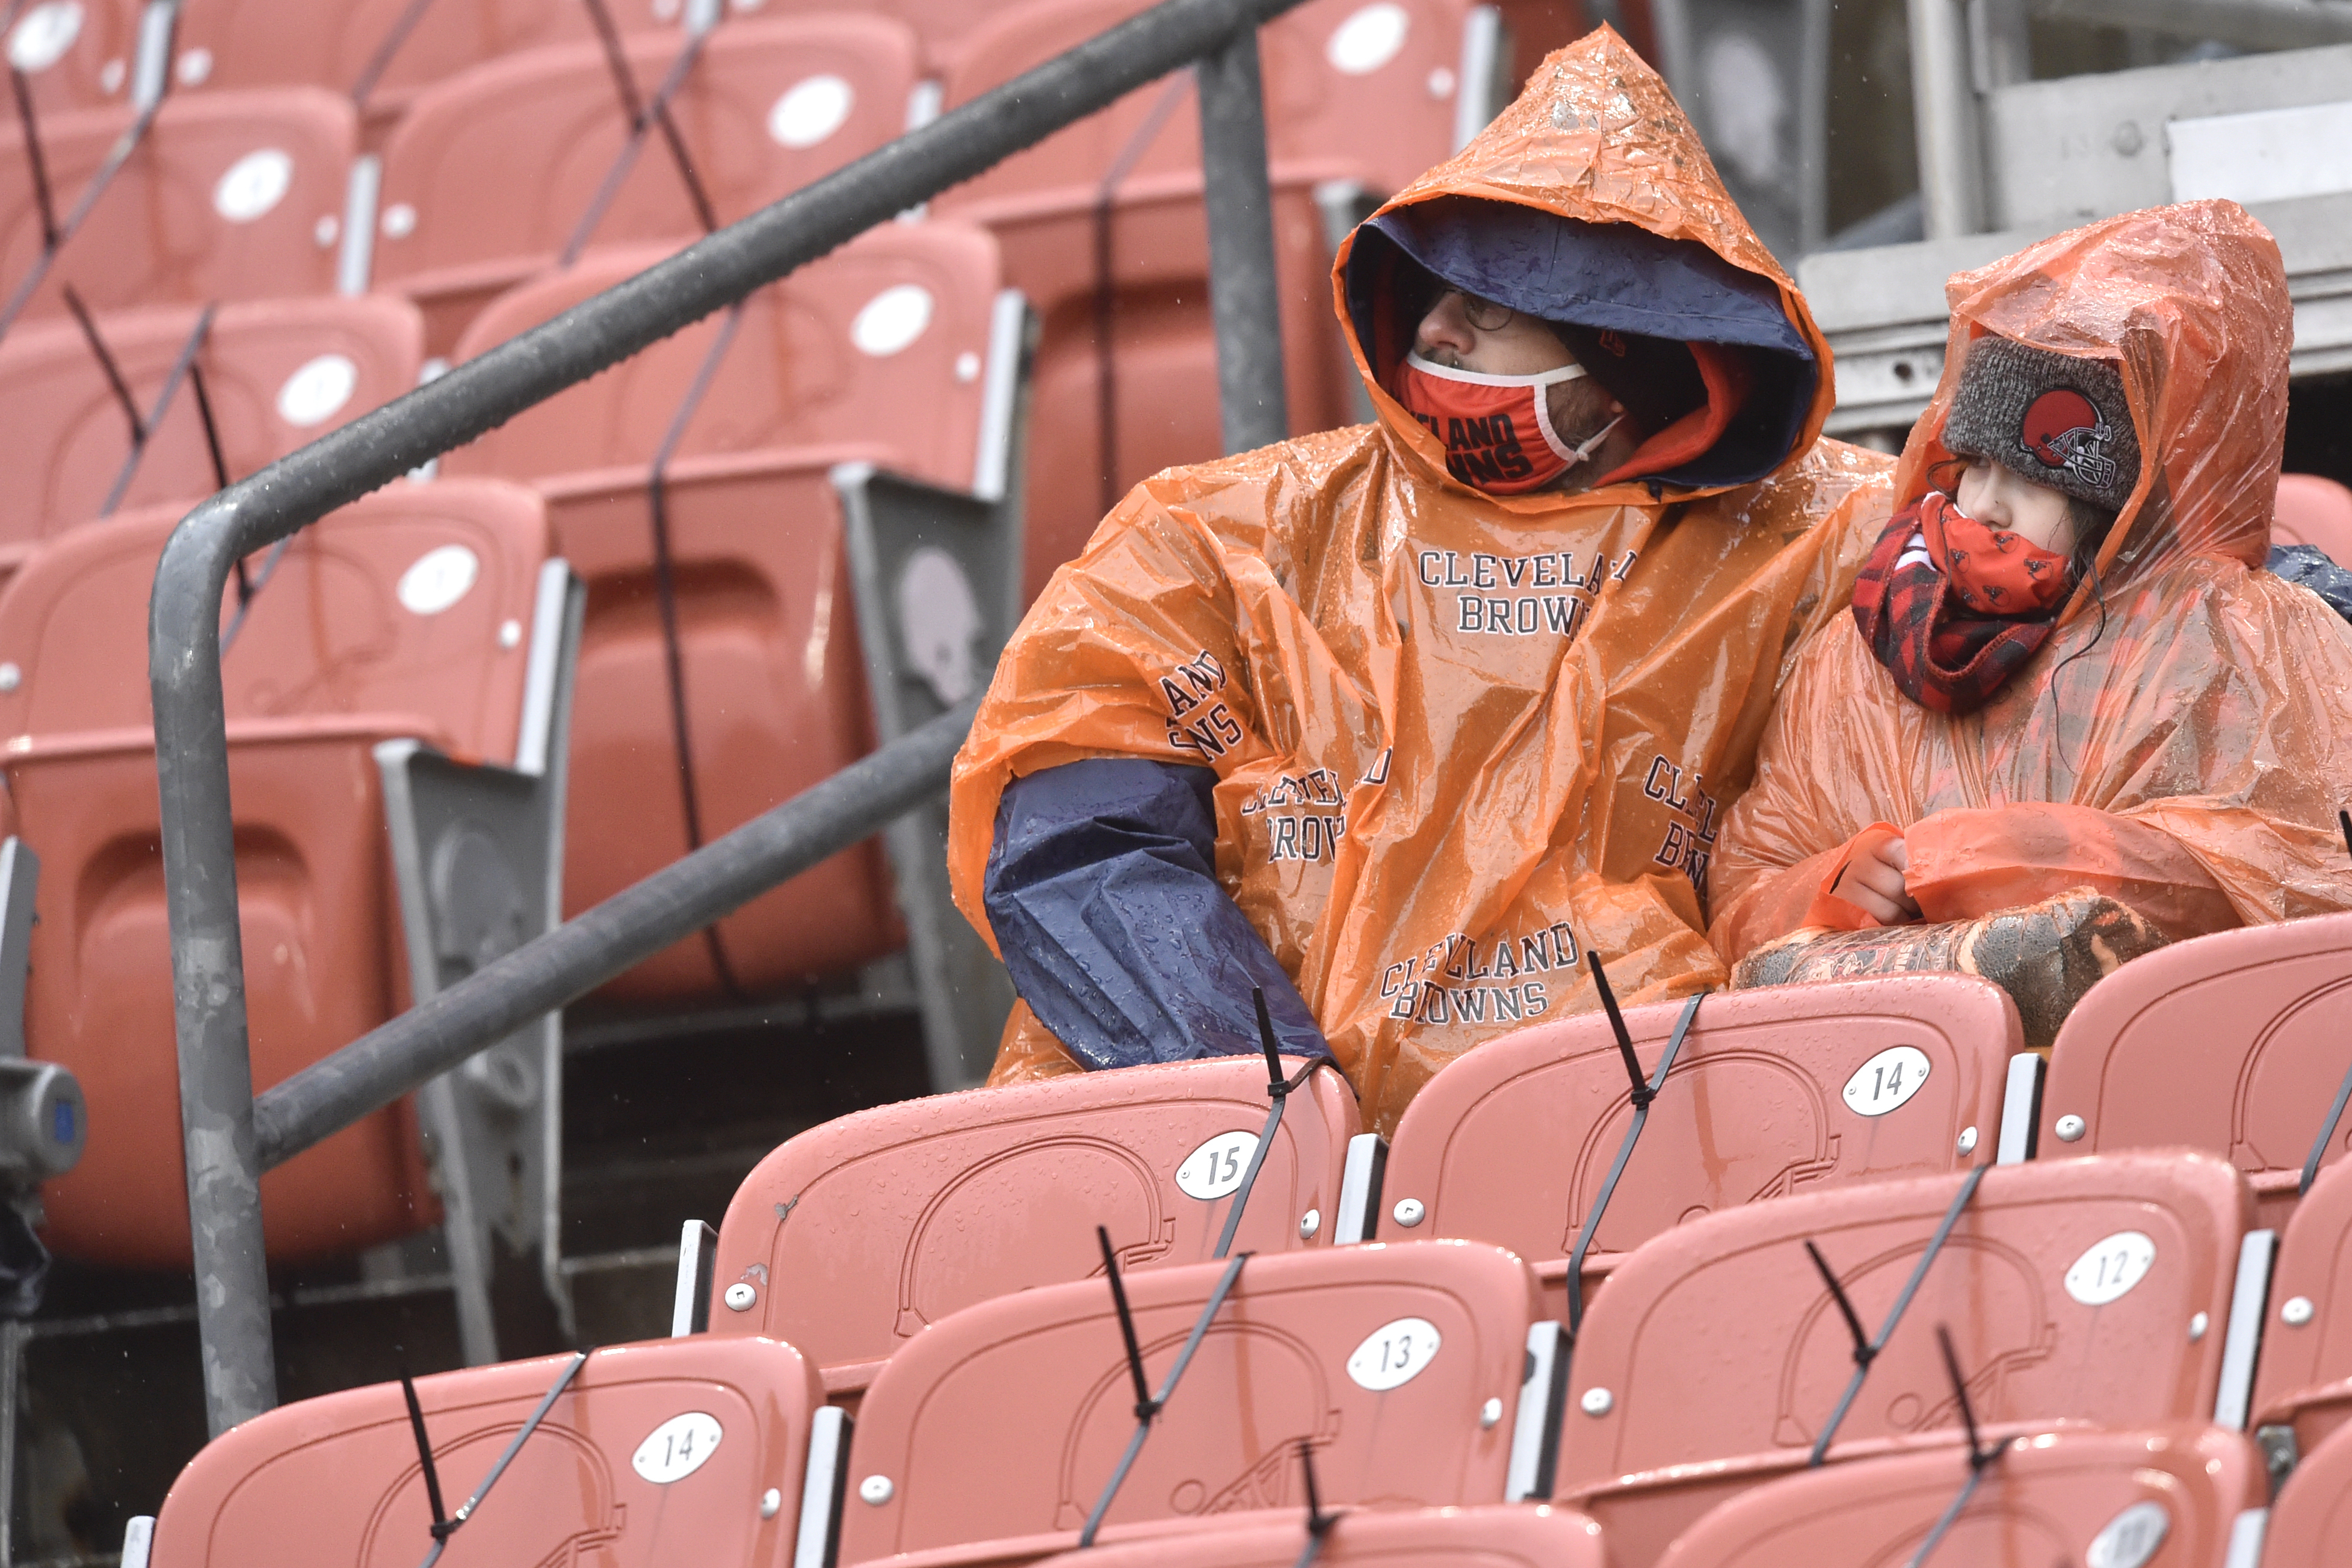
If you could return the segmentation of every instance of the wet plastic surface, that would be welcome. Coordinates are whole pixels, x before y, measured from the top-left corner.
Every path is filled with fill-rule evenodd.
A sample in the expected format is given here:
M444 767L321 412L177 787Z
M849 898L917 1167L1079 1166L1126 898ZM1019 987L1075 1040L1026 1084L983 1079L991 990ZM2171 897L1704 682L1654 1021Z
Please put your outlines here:
M1129 494L1076 563L1056 574L1013 641L958 769L950 858L960 903L976 924L998 797L1010 778L1087 756L1139 756L1215 767L1219 878L1296 979L1379 1128L1389 1130L1421 1084L1465 1048L1526 1022L1596 1006L1581 951L1601 951L1621 999L1653 1002L1722 984L1698 899L1722 804L1741 788L1786 658L1802 635L1837 613L1887 507L1886 458L1834 443L1811 444L1832 397L1822 377L1795 456L1764 482L1717 492L1615 485L1585 494L1490 498L1445 477L1441 444L1377 389L1379 421L1158 476ZM1791 320L1827 360L1801 300L1733 207L1664 84L1606 31L1551 57L1523 96L1466 150L1402 193L1399 204L1466 194L1697 241L1777 288ZM1076 1069L1026 1008L1016 1008L996 1068L1000 1083Z
M1939 718L1905 699L1845 616L1804 653L1761 747L1756 782L1725 824L1713 935L1734 958L1799 926L1829 856L1875 818L1906 826L1908 889L1930 921L1966 920L2084 886L2125 902L2173 938L2352 908L2352 869L2335 822L2352 773L2352 641L2321 601L2263 571L2284 436L2291 310L2280 254L2269 233L2231 202L2202 202L2126 215L2062 235L1948 283L1953 319L1943 387L1916 428L1896 483L1905 504L1950 471L1938 438L1970 339L1986 331L2079 357L2122 356L2126 391L2148 460L2096 563L2037 657L1987 706L1964 719Z

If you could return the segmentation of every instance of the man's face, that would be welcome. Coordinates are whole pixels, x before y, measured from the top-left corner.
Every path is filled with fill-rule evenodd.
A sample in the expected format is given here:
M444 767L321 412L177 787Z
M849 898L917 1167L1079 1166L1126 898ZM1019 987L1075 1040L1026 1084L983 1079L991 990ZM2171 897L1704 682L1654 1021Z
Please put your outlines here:
M1414 351L1423 358L1449 369L1495 375L1534 375L1577 363L1574 356L1546 322L1455 289L1445 289L1429 308L1415 331ZM1569 445L1580 447L1624 414L1622 405L1588 374L1548 388L1548 411L1554 429ZM1594 477L1610 472L1628 459L1640 443L1631 426L1622 423L1583 461L1565 474L1559 488L1570 493L1588 488Z

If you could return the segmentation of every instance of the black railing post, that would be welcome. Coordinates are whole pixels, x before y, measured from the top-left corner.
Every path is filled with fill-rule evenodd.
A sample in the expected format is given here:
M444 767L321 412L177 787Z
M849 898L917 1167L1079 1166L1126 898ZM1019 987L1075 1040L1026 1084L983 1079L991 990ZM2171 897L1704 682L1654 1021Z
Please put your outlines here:
M1227 453L1246 451L1282 440L1289 434L1269 164L1257 37L1255 29L1242 31L1221 49L1202 58L1194 67L1199 103L1223 438Z
M251 1088L218 631L224 589L236 562L801 267L1169 72L1246 38L1254 84L1255 29L1301 0L1169 0L1010 81L219 492L188 513L163 550L151 602L150 656L189 1194L208 1422L215 1435L276 1403L257 1183L262 1166ZM539 971L567 924L367 1037L378 1052L442 1071L515 1026L488 1029L522 997L562 996ZM1215 153L1209 163L1213 220L1226 181ZM1255 137L1255 181L1265 184L1262 128ZM289 1138L273 1143L278 1158L308 1145ZM875 830L872 822L826 853ZM376 1082L401 1079L397 1063ZM1272 269L1258 268L1270 299Z

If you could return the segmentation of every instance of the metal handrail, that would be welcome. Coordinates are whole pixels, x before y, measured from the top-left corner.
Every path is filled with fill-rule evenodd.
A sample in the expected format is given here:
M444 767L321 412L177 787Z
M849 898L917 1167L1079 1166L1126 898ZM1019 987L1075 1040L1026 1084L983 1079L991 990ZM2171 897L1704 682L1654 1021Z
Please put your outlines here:
M221 491L187 514L163 552L151 603L150 653L184 1146L207 1409L215 1434L276 1404L258 1184L267 1127L270 1155L281 1159L367 1097L349 1088L412 1080L406 1070L343 1069L287 1091L261 1120L252 1092L218 632L224 589L236 562L957 184L1167 72L1203 59L1204 182L1217 264L1236 250L1215 234L1272 236L1261 104L1238 99L1257 81L1255 29L1301 0L1171 0L1132 18ZM560 966L544 944L584 939L558 931L488 968L361 1043L372 1063L414 1052L417 1063L461 1060L478 1022L516 1013L498 995L548 997L595 965ZM1275 382L1244 386L1221 374L1221 392L1252 417L1226 422L1228 438L1255 430L1280 434L1279 361L1262 347L1280 341L1278 317L1245 315L1234 291L1265 313L1274 303L1270 247L1234 290L1212 289L1222 362L1229 343ZM914 735L876 757L904 757Z

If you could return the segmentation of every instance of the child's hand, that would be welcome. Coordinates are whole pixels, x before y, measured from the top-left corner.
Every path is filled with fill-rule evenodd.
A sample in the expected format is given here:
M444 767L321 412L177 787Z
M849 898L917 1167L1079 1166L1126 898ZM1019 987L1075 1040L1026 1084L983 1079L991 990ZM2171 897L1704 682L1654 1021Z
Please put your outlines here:
M1884 927L1917 921L1921 917L1920 907L1906 893L1905 879L1908 853L1900 837L1880 837L1859 845L1831 889L1833 895L1861 909Z

